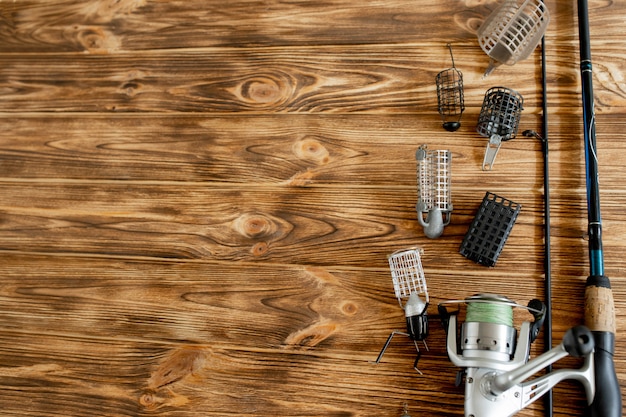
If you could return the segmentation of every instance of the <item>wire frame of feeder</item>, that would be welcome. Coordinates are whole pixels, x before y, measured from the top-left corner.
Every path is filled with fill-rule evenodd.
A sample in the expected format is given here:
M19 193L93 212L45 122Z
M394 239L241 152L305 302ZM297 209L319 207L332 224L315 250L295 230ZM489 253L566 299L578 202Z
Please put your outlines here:
M433 238L440 236L443 231L443 227L449 224L452 210L451 187L451 152L447 150L429 150L423 144L416 153L417 169L418 201L416 207L419 223L423 226L427 236Z
M465 109L464 103L463 77L461 72L457 70L454 64L451 47L448 43L452 60L452 67L437 73L436 80L438 103L438 111L442 118L444 128L449 131L455 131L459 129L460 125L460 121L462 114Z
M485 94L477 125L476 131L483 137L488 137L489 141L483 164L483 169L490 169L494 161L502 141L507 141L516 137L523 108L523 97L517 91L504 87L492 87Z
M422 295L426 304L429 301L426 283L421 260L421 250L416 247L411 249L397 251L390 255L388 258L395 294L402 308L402 300L408 298L411 294Z
M506 1L491 13L477 31L479 44L483 50L490 58L489 66L485 73L485 77L501 64L512 65L521 60L527 59L540 42L547 28L550 18L548 10L542 0L504 0Z
M442 118L444 128L449 131L456 131L460 126L460 121L464 108L463 78L461 72L454 68L450 68L437 73L436 80L438 99L438 111Z
M504 87L493 87L486 91L480 113L477 127L477 131L481 136L488 137L495 135L501 136L504 141L512 139L516 136L523 107L523 97L517 91Z

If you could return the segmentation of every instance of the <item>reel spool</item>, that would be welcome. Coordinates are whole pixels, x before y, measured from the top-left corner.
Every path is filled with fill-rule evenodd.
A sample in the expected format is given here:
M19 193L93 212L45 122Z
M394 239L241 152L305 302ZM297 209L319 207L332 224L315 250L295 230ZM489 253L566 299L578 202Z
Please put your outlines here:
M513 325L513 307L525 308L535 316L535 321L532 328L532 333L528 334L529 345L536 337L543 322L543 316L545 312L545 306L538 300L532 300L529 306L522 306L503 296L492 294L478 294L462 300L448 301L439 305L458 304L467 304L465 321L461 327L461 334L458 354L455 345L454 353L462 360L468 359L487 360L492 364L499 364L506 368L510 365L511 359L515 356L517 344L516 338L517 332Z
M523 108L523 97L517 91L504 87L493 87L486 91L479 116L476 130L481 136L489 138L482 166L482 170L491 170L498 152L503 141L509 141L516 137Z
M442 118L444 129L451 132L458 130L461 126L460 121L462 114L465 108L464 103L463 74L455 68L451 45L447 44L450 52L452 63L452 67L437 73L436 80L438 103L438 111Z
M419 224L423 226L425 235L430 238L438 238L443 232L444 227L450 223L452 210L451 189L451 152L447 150L440 150L428 151L426 145L422 145L416 152L417 170L418 200L416 206Z
M540 42L547 28L550 18L548 10L542 0L507 0L491 13L477 31L478 40L481 47L490 58L489 64L483 76L487 77L493 70L502 64L512 65L521 60L527 59Z
M459 385L465 375L465 417L496 417L511 416L538 399L560 381L567 379L576 379L583 383L587 392L587 398L593 398L595 387L593 375L593 359L594 339L590 331L582 325L568 330L561 344L529 361L531 343L535 340L543 323L546 310L545 304L535 298L526 306L520 305L502 295L488 294L477 294L462 300L452 300L439 304L438 308L447 332L447 349L450 360L456 365L463 368L456 379ZM527 379L567 355L586 357L585 364L578 370L566 369L558 370L529 381ZM523 321L518 336L513 321L513 308L523 308L534 316L534 322ZM445 306L466 304L465 323L461 324L460 339L457 327L457 318L460 308L450 314Z
M408 337L413 340L417 353L413 368L421 374L417 366L421 354L417 342L421 341L428 351L428 347L425 340L429 333L427 310L429 299L425 278L421 261L422 250L418 248L409 248L411 249L397 251L391 254L388 258L395 295L400 306L405 312L407 332L393 331L390 335L374 363L379 363L394 335L400 334Z

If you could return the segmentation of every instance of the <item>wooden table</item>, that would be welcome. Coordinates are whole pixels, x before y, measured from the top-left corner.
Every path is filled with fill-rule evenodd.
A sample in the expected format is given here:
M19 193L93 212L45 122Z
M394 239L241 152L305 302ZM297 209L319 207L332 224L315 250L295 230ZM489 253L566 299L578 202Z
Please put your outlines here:
M0 407L5 416L400 416L405 402L411 416L463 416L463 387L454 387L456 368L447 358L444 332L435 319L417 373L411 368L416 353L410 340L397 336L379 365L371 365L391 330L404 328L403 313L394 296L386 257L395 250L421 246L433 315L439 302L483 292L502 294L522 304L544 296L543 186L541 142L521 136L503 145L492 171L480 170L487 140L474 131L485 90L496 85L518 90L525 99L520 129L542 131L540 50L529 59L481 78L489 60L478 45L475 31L497 3L493 1L311 1L21 0L0 2L0 357ZM584 283L587 275L586 204L576 11L574 2L547 1L552 18L546 37L549 126L554 344L558 343L567 329L583 322ZM624 139L626 105L623 2L590 2L606 270L612 281L618 319L616 365L619 381L626 380L624 322L626 302ZM453 215L441 238L427 239L417 221L415 150L421 145L453 152ZM486 190L523 204L522 210L495 268L486 268L459 255L458 248ZM438 114L434 75L452 65L446 43L452 44L456 66L464 75L466 109L459 132L445 132ZM554 416L580 416L585 396L579 384L565 381L554 389ZM518 415L544 416L541 400ZM554 367L579 367L581 361L567 358ZM543 334L533 346L533 357L544 351Z

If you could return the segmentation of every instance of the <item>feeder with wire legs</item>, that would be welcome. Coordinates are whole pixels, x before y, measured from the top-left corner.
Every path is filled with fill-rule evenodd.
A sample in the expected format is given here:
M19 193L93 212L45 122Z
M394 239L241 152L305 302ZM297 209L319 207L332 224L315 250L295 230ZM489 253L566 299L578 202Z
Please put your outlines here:
M437 74L436 79L438 102L438 111L443 120L443 128L452 132L458 130L461 126L460 122L461 116L465 108L464 103L463 75L455 66L451 45L447 44L449 49L452 62L452 67L442 71Z
M504 87L493 87L486 91L480 113L476 130L480 135L489 139L482 166L482 170L491 170L498 152L503 141L508 141L516 137L523 108L523 97L517 91Z
M512 65L529 57L541 40L547 28L550 18L548 10L543 0L505 0L503 4L496 8L486 19L477 31L478 40L481 47L490 59L488 67L485 72L483 77L487 77L493 70L502 64Z
M430 238L436 238L442 235L445 226L450 223L452 210L451 189L451 162L452 156L450 150L428 150L426 145L422 145L416 152L417 170L418 199L416 209L419 223L424 229L425 235Z
M422 341L427 351L428 347L425 340L429 332L427 310L429 299L421 258L422 251L419 247L393 252L388 258L395 295L400 306L405 312L407 332L393 331L388 338L374 363L380 362L394 335L399 334L409 337L414 343L417 352L417 356L414 363L414 369L421 373L417 367L421 354L417 341Z

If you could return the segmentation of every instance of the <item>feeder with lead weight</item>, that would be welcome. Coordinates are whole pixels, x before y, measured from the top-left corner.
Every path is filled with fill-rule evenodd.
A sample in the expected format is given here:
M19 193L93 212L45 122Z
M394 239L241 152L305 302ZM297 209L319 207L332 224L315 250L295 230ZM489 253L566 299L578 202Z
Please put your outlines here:
M423 226L425 235L430 238L438 238L443 232L444 226L449 225L452 211L451 190L451 152L447 150L427 150L427 145L423 145L416 151L417 169L418 199L416 206L419 224Z
M421 373L417 367L418 362L421 355L417 342L422 341L427 351L428 349L425 340L429 333L427 311L429 300L425 278L421 261L421 249L413 248L407 250L397 251L390 255L388 259L390 268L395 295L398 300L400 307L404 309L405 313L407 332L393 331L388 338L374 363L380 362L394 335L399 334L409 337L414 342L417 352L417 356L414 363L414 369Z
M540 42L547 28L550 17L543 0L507 0L491 13L477 31L479 44L486 54L491 58L483 77L488 76L495 68L502 64L512 65L521 60L527 59Z
M529 361L530 345L537 337L544 320L546 307L540 300L533 299L524 307L503 296L492 294L477 294L462 300L452 300L438 304L438 309L447 333L447 352L452 363L462 368L457 379L460 384L465 378L465 417L500 417L511 416L536 401L561 381L567 379L578 380L585 387L588 399L592 398L596 389L593 374L594 339L592 333L585 326L576 326L567 331L561 344ZM530 380L534 375L568 355L586 358L581 369L559 369ZM522 322L518 338L514 323L513 308L526 309L534 318L533 322L526 321ZM451 305L465 306L465 322L461 326L460 336L457 327L457 317L461 310L460 306L450 313L447 308Z
M517 133L523 107L523 97L517 91L504 87L493 87L486 91L480 113L476 130L480 135L489 139L482 166L482 170L491 170L496 157L502 142L514 139Z
M452 67L442 71L436 75L436 80L438 103L438 111L443 120L443 128L451 132L459 129L461 116L465 108L464 103L463 77L461 72L455 68L451 45L447 44L450 51L452 62Z

